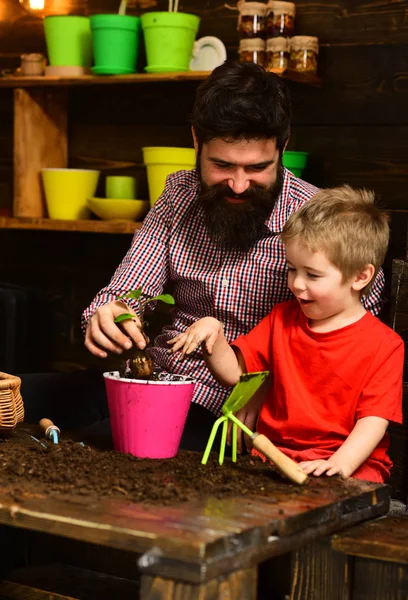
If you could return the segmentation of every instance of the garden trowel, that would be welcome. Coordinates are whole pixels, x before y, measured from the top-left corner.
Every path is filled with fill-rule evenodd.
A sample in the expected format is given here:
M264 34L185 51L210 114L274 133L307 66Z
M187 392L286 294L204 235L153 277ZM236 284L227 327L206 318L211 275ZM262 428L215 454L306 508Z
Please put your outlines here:
M41 429L47 439L51 440L54 444L58 444L59 440L60 433L60 429L50 420L45 418L42 418L39 423Z
M295 483L304 484L308 477L302 470L297 463L280 451L265 435L252 432L249 428L244 425L233 413L243 408L269 375L268 370L263 372L249 373L242 375L239 382L235 386L222 408L223 415L214 423L202 460L202 464L206 464L219 426L223 423L222 437L221 441L219 457L219 464L222 465L224 460L228 426L228 420L231 420L233 424L232 431L232 460L236 463L237 455L237 428L239 427L251 438L254 448L274 463L281 473Z

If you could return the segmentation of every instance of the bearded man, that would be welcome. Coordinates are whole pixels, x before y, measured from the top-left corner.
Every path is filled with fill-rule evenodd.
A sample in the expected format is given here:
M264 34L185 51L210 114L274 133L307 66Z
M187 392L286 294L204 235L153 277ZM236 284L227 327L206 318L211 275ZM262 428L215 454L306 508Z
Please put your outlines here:
M180 171L169 176L162 194L144 221L142 229L135 234L131 247L107 287L101 290L83 316L86 348L96 356L107 357L107 351L120 353L134 345L144 349L146 343L136 320L121 323L126 335L114 322L115 317L136 308L129 299L128 304L114 299L130 290L141 287L146 297L158 296L171 283L176 304L171 325L164 328L149 351L155 364L168 372L194 376L198 380L181 447L201 449L206 441L211 427L230 391L218 385L207 370L200 349L181 362L175 354L169 353L167 342L201 317L212 316L224 323L226 337L229 342L253 328L271 309L274 304L290 298L285 258L279 235L287 218L319 190L293 175L282 166L282 155L289 138L291 110L289 93L282 79L255 64L228 61L216 68L198 89L191 121L197 164L193 171ZM375 314L379 313L384 276L380 273L369 296L364 299L365 306ZM239 417L251 428L255 426L260 400L255 399L240 411Z

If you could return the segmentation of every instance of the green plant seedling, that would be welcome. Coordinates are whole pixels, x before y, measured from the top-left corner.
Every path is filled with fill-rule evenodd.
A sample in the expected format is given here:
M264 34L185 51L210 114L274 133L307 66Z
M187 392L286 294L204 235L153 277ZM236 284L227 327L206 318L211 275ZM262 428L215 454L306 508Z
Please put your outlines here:
M161 301L167 304L174 305L175 301L172 295L168 294L164 294L148 298L142 301L140 299L143 293L142 288L139 288L117 297L117 300L122 300L131 299L136 301L139 309L139 315L132 313L124 313L117 316L113 321L117 324L139 317L143 325L141 331L147 342L148 340L143 331L143 327L148 324L143 319L143 310L145 305L153 301ZM130 352L129 364L131 376L137 379L150 379L154 371L153 364L149 355L146 351L133 347ZM126 362L123 362L119 370L121 376L125 376L126 368Z
M116 300L121 300L132 299L137 301L139 308L141 316L142 314L144 306L153 301L161 301L167 304L171 305L175 305L175 300L173 296L169 294L163 294L153 297L148 298L141 302L140 300L139 300L143 293L142 288L138 288L116 298ZM138 315L131 313L123 313L115 318L113 322L118 323L135 318Z

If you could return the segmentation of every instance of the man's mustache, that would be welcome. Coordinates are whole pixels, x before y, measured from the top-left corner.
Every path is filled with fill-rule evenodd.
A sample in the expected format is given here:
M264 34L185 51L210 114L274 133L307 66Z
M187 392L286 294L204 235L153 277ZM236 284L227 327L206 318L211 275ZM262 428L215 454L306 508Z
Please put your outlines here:
M239 199L253 201L259 197L269 193L265 188L255 185L251 185L243 192L239 194L233 191L228 184L221 183L210 186L203 185L202 197L204 201L206 200L210 201L216 198L225 197L230 197L235 199Z

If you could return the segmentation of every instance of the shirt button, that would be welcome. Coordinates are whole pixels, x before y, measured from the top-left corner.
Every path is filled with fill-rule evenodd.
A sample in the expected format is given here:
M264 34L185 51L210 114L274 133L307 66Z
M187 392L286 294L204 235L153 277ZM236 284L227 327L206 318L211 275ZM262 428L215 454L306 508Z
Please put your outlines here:
M225 277L222 281L222 287L224 287L224 288L228 286L228 281Z

